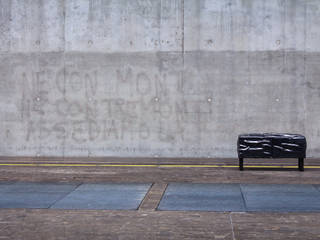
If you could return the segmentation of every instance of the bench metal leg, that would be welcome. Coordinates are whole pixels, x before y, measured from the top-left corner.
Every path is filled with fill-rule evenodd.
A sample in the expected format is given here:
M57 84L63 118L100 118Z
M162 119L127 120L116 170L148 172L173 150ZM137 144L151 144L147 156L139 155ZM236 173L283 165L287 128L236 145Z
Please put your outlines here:
M300 171L304 171L304 158L299 158L299 164L298 162L299 169Z
M243 171L243 158L239 158L239 170L242 171Z

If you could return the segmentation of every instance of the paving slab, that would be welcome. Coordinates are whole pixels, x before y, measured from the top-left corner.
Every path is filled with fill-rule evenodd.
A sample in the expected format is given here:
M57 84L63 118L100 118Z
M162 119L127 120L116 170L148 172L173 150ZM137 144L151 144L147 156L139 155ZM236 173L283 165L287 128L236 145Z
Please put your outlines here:
M151 186L151 184L136 183L120 184L115 183L107 184L83 184L64 198L54 204L51 208L58 209L95 209L118 210L133 210L137 209Z
M77 184L41 183L23 183L20 182L16 183L4 183L0 184L0 208L48 208L57 201L76 188Z
M188 211L186 210L197 211L217 211L221 212L228 211L236 211L238 212L245 211L244 203L239 184L201 184L179 183L173 183L168 185L168 187L159 205L158 210L181 210Z
M56 193L1 193L0 202L0 208L48 208L57 201L65 195L61 193L58 194Z
M320 192L313 185L299 184L241 184L241 189L245 200L247 211L284 212L316 212L320 211Z

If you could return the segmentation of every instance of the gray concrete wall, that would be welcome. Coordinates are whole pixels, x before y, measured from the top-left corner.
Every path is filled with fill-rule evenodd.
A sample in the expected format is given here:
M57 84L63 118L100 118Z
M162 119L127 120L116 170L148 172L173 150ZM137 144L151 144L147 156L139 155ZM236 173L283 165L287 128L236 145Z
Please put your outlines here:
M305 134L308 141L308 156L320 157L320 1L314 0L107 0L0 0L0 155L7 156L129 156L172 157L235 157L237 135L246 132L288 132Z

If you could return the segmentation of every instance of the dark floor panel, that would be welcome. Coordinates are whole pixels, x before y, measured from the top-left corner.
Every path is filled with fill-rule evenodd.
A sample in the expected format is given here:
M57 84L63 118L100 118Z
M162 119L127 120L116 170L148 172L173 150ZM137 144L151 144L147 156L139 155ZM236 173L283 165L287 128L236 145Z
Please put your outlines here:
M147 192L151 185L152 184L138 184L130 183L128 184L84 184L79 187L74 191L64 198L52 206L52 208L61 209L97 209L120 210L133 210L138 208L140 204Z
M301 212L320 211L320 192L312 185L307 185L303 184L299 185L289 184L283 184L279 185L275 184L241 184L241 189L243 193L245 199L247 211L260 211L283 212Z
M158 208L160 210L185 210L208 211L245 211L244 204L239 185L237 184L199 184L177 183L169 184L169 185L162 199Z
M0 186L0 208L48 208L57 201L76 188L76 184L68 184L34 183L10 183L6 184L2 183Z
M0 208L48 208L58 200L64 197L65 193L58 193L60 194L54 193L1 193L0 200Z

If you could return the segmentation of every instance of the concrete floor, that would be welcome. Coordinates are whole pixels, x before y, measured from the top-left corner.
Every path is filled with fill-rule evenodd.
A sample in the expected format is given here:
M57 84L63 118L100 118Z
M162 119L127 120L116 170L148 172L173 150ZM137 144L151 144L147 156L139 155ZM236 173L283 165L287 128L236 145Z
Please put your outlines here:
M297 197L296 193L303 192L311 202L320 181L319 168L311 168L301 172L291 169L251 169L241 172L236 167L197 167L192 165L202 164L204 165L217 164L233 166L237 164L237 159L180 159L180 164L188 164L194 167L164 167L163 164L177 164L179 160L171 159L156 160L152 159L63 159L1 159L1 163L8 162L17 164L28 163L70 163L70 166L20 166L1 166L0 173L0 181L4 184L9 181L18 183L25 182L42 183L58 183L69 186L59 192L72 191L75 185L92 183L152 183L152 184L139 206L138 210L75 210L53 209L30 209L26 208L0 209L0 238L5 239L169 239L320 239L320 213L315 211L307 212L301 211L288 213L284 212L253 212L235 211L227 212L187 211L178 211L156 210L161 200L165 201L165 191L169 192L172 187L191 186L196 183L200 186L215 186L211 183L222 183L240 187L245 193L245 201L251 203L253 207L260 207L253 204L257 195L275 193L279 190L273 184L298 184L286 188L288 192ZM71 166L77 163L110 163L123 165L129 162L134 165L150 163L157 163L158 167L120 167L100 167ZM307 160L305 165L319 166L320 161L316 159ZM265 184L265 191L259 192L259 188L254 184ZM269 163L294 166L295 162ZM302 189L300 184L311 184ZM257 160L254 164L261 164Z

